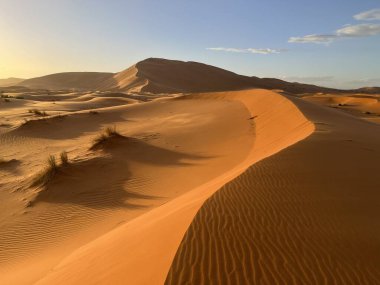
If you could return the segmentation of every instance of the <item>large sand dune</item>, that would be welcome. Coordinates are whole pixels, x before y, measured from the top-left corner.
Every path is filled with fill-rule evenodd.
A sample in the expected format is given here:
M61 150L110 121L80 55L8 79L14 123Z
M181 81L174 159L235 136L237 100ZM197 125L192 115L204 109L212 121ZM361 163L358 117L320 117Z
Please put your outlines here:
M313 85L294 82L288 82L283 80L272 78L263 78L240 75L233 72L209 65L197 62L188 62L176 60L171 60L159 58L149 58L135 64L123 71L116 73L86 72L67 72L48 75L29 79L16 84L30 88L54 89L99 90L117 91L160 94L165 93L187 93L216 91L243 90L253 88L260 88L274 90L280 90L294 94L317 93L321 92L326 93L362 93L371 94L380 93L379 88L374 87L370 88L363 88L355 90L340 90Z
M202 100L233 101L243 102L250 114L249 121L255 121L255 142L253 150L236 166L204 184L162 206L151 211L107 234L75 252L65 260L50 274L37 284L63 284L67 282L72 284L93 283L132 284L163 284L176 251L183 235L194 216L205 200L227 182L241 173L253 163L282 149L309 135L314 128L290 101L279 95L268 91L247 91L247 92L200 94L189 96L184 100ZM98 273L95 277L88 274L93 270Z
M294 100L300 108L317 126L316 132L305 140L251 167L242 175L225 186L209 199L204 204L189 228L179 248L166 280L166 284L218 284L218 280L225 280L224 284L380 284L380 250L380 224L378 219L380 208L380 183L377 177L380 146L380 127L338 112L334 110L320 109L310 104Z

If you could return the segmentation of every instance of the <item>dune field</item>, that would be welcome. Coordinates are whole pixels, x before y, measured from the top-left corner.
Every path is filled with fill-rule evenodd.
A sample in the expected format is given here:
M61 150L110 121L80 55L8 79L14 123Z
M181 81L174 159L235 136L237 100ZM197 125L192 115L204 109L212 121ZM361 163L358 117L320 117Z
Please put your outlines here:
M379 95L370 90L366 93L328 89L309 85L242 76L200 63L147 59L119 73L62 73L21 81L20 86L2 88L0 103L0 284L20 285L37 284L284 284L380 284L380 196L379 165L380 157Z

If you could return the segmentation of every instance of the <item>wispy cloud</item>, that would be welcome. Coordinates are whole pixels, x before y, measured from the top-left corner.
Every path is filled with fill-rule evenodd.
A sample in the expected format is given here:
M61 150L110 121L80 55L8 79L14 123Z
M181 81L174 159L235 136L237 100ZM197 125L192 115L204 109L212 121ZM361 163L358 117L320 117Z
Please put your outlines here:
M376 35L380 34L380 24L360 24L356 25L349 25L340 29L336 31L336 33L338 37L363 37Z
M293 37L289 38L288 42L291 43L309 43L326 44L330 43L336 39L337 37L337 35L325 35L311 34L313 35L308 35L300 37Z
M235 48L217 47L213 47L211 48L207 48L207 50L218 51L230 52L237 53L243 53L262 54L266 55L269 54L276 54L287 51L286 49L280 49L260 48L244 48L246 49L239 48Z
M367 37L376 35L380 34L380 24L366 23L360 23L362 24L351 25L347 25L341 28L330 34L314 34L298 37L290 37L288 41L290 43L306 43L325 44L329 44L337 40L342 39L356 38L363 37ZM374 9L356 15L353 17L357 20L380 20L380 9Z
M282 76L281 79L291 82L314 83L312 84L323 82L330 82L335 80L335 77L331 76L312 76L308 77L296 76Z
M368 21L376 20L380 20L380 9L371 9L373 10L366 11L358 14L353 17L357 20Z
M352 84L354 84L360 86L366 86L370 87L375 86L380 86L380 78L366 78L368 79L364 79L354 80L347 83Z

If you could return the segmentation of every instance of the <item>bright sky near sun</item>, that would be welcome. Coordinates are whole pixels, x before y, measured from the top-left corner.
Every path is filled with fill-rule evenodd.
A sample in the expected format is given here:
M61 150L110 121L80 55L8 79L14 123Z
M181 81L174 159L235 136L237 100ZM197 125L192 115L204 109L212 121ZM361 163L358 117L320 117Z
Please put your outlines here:
M150 57L197 61L217 66L242 74L263 77L275 77L289 80L343 88L380 85L380 2L376 0L265 0L130 0L119 1L114 0L0 0L0 78L13 77L26 78L64 71L106 71L117 72L143 59Z

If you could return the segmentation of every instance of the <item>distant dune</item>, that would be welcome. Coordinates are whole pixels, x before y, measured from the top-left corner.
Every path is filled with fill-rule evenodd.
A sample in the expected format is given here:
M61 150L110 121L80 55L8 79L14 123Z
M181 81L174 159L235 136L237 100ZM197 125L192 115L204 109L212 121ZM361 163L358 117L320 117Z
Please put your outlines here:
M18 78L9 78L5 79L0 79L0 87L4 87L13 86L18 84L23 81L24 81L24 79Z
M80 89L91 90L98 89L98 84L113 77L113 73L91 72L65 72L63 73L59 73L28 79L18 83L18 84L29 88L46 89L56 90L59 89Z
M367 94L380 93L380 88L375 87L352 90L341 90L294 82L293 83L273 78L263 78L244 76L216 67L196 62L188 62L155 58L149 58L139 62L125 70L118 73L82 72L69 72L53 74L18 82L17 84L30 88L53 89L51 90L64 89L91 90L107 90L129 92L139 92L159 94L162 93L184 93L241 90L255 88L275 90L280 90L293 94L316 93L362 93Z

